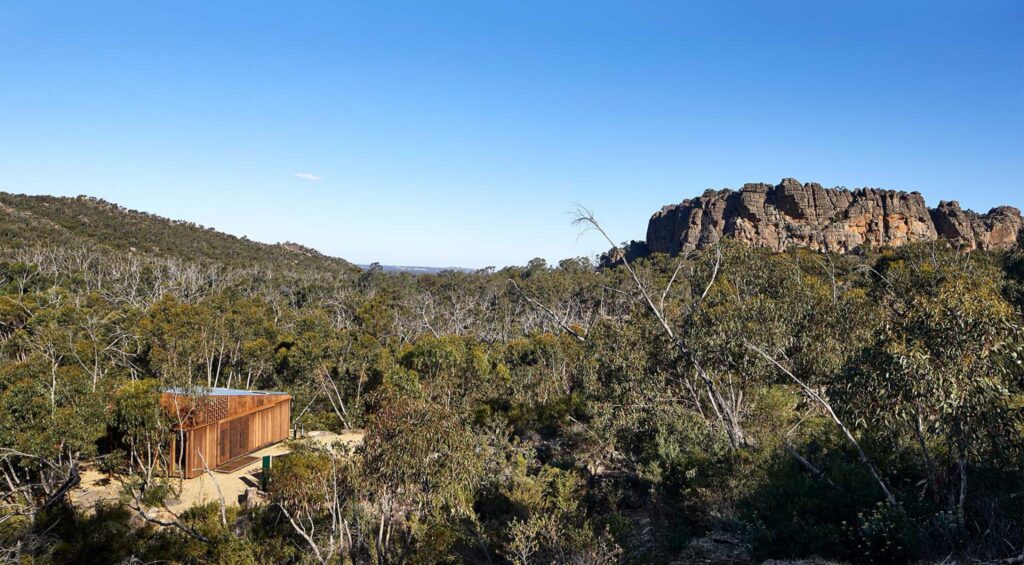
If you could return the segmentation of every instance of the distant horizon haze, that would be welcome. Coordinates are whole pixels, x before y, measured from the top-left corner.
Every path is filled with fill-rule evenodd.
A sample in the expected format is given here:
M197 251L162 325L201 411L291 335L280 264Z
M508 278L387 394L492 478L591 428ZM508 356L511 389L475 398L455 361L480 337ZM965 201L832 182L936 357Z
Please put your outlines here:
M76 2L0 3L0 190L14 193L93 196L136 210L187 221L266 243L293 241L354 263L475 268L598 255L609 246L594 233L582 234L570 222L576 202L590 208L619 242L643 238L650 213L713 188L738 188L749 182L777 183L785 177L832 186L919 191L931 207L949 199L982 213L997 205L1024 207L1024 2L1004 0L976 3L941 1L831 3L779 2L512 3L356 4L315 1L292 7L274 3Z

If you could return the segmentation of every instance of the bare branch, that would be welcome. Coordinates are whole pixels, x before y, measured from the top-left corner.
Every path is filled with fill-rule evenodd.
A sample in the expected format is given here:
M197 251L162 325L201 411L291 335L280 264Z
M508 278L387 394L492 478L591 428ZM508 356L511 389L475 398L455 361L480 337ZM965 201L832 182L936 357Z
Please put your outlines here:
M578 332L570 326L562 319L546 306L526 294L513 279L507 279L520 295L529 303L546 313L565 331L580 341L586 341L586 337Z
M648 291L639 278L629 261L623 255L623 264L629 273L648 306L670 338L675 338L675 334L665 318L662 311L655 305ZM593 229L599 232L608 243L614 248L618 247L603 228L591 211L584 207L580 206L577 210L577 216L573 223L577 225L585 226L586 229Z
M664 311L664 307L665 301L675 280L677 276L684 264L684 261L680 260L677 265L674 271L661 296L659 303L660 308Z
M702 302L708 294L716 279L718 274L722 258L721 248L720 245L716 245L716 259L711 276L700 298L700 302Z
M211 469L209 468L202 449L195 450L200 457L204 471L211 478L218 493L219 501L220 518L223 526L227 526L226 510L225 500L221 489L219 483Z
M849 430L834 411L830 404L814 390L798 378L788 369L771 356L761 349L748 341L744 340L744 345L750 349L756 352L779 369L800 387L806 395L820 404L839 427L847 439L857 450L861 461L865 465L884 493L890 505L895 506L899 504L883 480L878 470Z

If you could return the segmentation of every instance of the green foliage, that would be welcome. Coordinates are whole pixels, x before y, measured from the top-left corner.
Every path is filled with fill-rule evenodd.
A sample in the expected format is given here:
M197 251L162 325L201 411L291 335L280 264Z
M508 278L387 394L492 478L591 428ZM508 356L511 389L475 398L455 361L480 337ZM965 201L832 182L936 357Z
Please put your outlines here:
M127 252L240 267L269 266L277 268L314 270L339 274L352 274L357 268L343 260L324 256L292 246L262 244L215 231L192 223L171 220L151 214L129 210L103 200L81 196L74 198L46 196L34 196L0 193L0 241L12 246L30 246L41 241L56 245L86 248L101 246L123 253Z
M654 316L625 268L594 270L584 258L477 272L414 276L371 269L356 275L335 261L259 245L82 200L42 200L3 196L11 222L0 229L7 246L0 262L0 479L18 483L0 511L0 549L19 547L24 561L146 561L250 563L341 562L601 563L685 561L689 548L718 535L734 537L758 559L821 556L855 562L1005 558L1024 545L1020 508L1024 394L1020 250L1005 255L961 254L938 246L908 247L869 256L829 256L798 249L779 254L730 242L686 257L651 256L632 265L664 319ZM362 428L366 440L356 451L301 446L274 462L267 505L245 510L229 505L225 527L216 504L185 511L177 527L146 526L128 506L71 509L56 492L77 468L112 473L151 507L172 496L175 484L160 475L174 422L157 403L160 388L224 386L284 390L293 395L293 425L310 430ZM84 252L69 243L110 237L110 246ZM35 247L40 237L70 244L60 248ZM879 483L891 489L898 503L887 503Z

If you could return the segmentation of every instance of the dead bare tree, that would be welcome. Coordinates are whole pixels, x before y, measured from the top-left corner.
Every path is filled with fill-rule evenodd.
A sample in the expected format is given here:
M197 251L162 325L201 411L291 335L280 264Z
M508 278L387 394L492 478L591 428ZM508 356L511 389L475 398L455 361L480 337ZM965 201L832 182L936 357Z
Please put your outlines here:
M699 359L687 346L684 340L679 338L666 317L664 308L655 303L651 293L642 281L624 253L619 252L619 259L633 281L642 298L643 303L656 319L668 339L674 342L680 351L691 361L698 376L706 389L708 400L717 419L726 431L733 449L738 449L746 444L739 416L731 404L727 403L720 392L718 384L704 368ZM574 224L588 230L596 230L614 250L618 251L618 247L591 211L581 206L577 211ZM721 257L718 249L715 267L706 287L701 296L702 301L716 280Z
M326 395L333 409L341 422L346 429L351 429L351 420L346 407L343 396L331 374L329 367L325 364L321 364L314 372L314 375L321 388L322 392Z
M543 304L527 295L525 291L511 278L508 281L522 298L532 305L548 315L560 327L579 341L586 341L586 336L582 334L568 324L569 311L567 310L565 316L558 316L549 308Z
M69 491L81 482L77 459L73 457L53 459L5 447L0 447L0 460L5 463L4 478L7 486L7 490L0 490L0 500L9 512L0 523L13 516L26 516L33 517L39 512L61 501ZM28 459L35 460L40 468L35 482L26 474L23 478L16 470L11 458Z
M122 485L132 498L126 506L147 523L164 528L174 528L181 531L190 537L204 543L209 543L210 539L203 535L193 528L188 526L181 521L180 516L172 511L165 504L161 508L162 512L171 517L170 521L158 517L145 507L141 494L134 486L122 481Z

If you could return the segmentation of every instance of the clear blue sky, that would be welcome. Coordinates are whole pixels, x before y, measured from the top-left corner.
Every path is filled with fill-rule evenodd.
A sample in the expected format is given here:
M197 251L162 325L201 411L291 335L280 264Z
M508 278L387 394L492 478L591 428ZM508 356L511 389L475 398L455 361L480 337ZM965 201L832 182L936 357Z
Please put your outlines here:
M294 240L357 262L480 267L592 254L606 248L593 234L578 238L568 213L577 201L593 209L618 240L642 238L651 212L705 190L791 177L823 184L921 190L931 204L949 198L982 212L1000 203L1024 206L1024 2L1017 0L891 2L551 2L207 2L0 0L0 191L92 196L268 242Z

